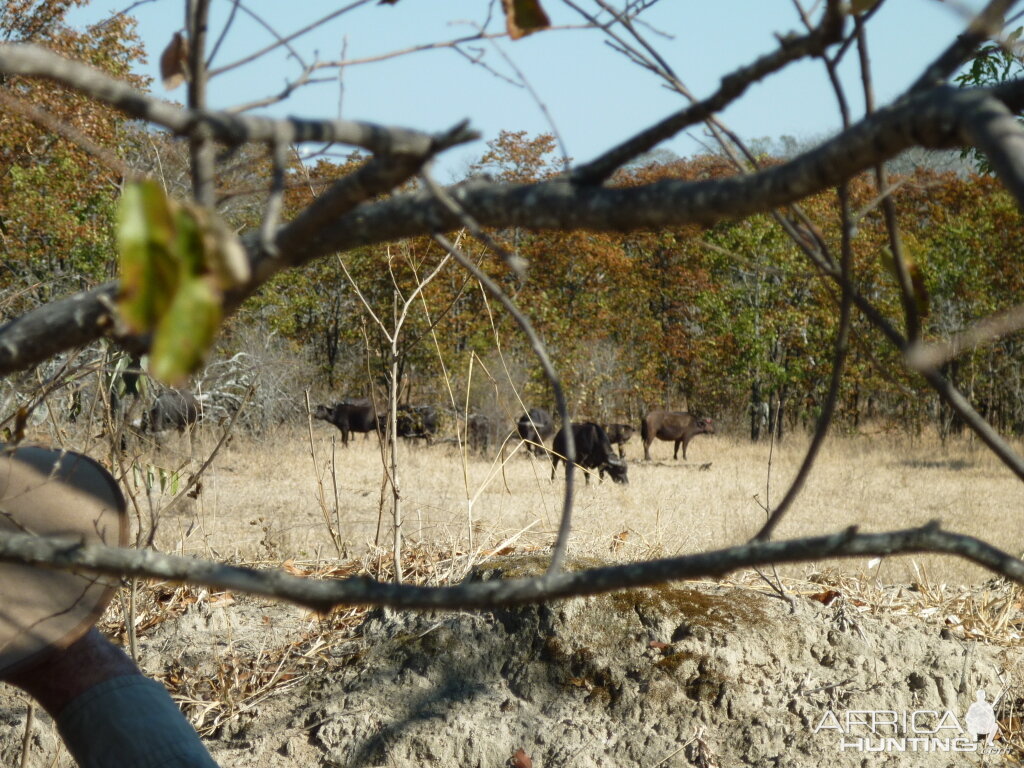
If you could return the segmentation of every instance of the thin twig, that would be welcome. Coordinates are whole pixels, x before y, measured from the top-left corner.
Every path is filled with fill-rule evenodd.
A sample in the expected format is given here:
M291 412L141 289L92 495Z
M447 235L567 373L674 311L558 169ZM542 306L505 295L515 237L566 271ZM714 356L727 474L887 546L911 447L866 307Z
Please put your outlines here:
M590 162L577 167L572 174L572 180L578 184L597 184L627 162L691 125L705 121L741 96L750 85L781 69L792 61L819 53L828 45L839 40L842 32L843 11L838 0L829 0L821 24L810 34L803 37L783 40L779 50L763 57L723 78L721 87L715 94L680 111L641 132ZM662 74L673 81L678 82L669 69Z
M208 75L204 59L205 45L208 28L209 0L187 0L187 18L189 34L189 60L188 100L190 109L195 112L205 111L207 104L207 93ZM215 202L215 150L209 129L201 125L189 133L189 142L192 178L192 191L196 201L201 205L212 208Z
M32 728L34 724L35 714L35 702L30 699L23 699L26 705L26 718L25 727L22 739L22 750L19 764L20 768L27 768L31 743Z
M97 159L112 172L125 179L138 175L133 171L111 150L98 144L83 132L38 106L14 97L9 90L0 90L0 103L7 112L20 113L34 123L66 139Z
M912 343L919 338L921 331L921 318L907 256L901 239L895 204L891 196L887 194L882 201L882 205L892 262L903 306L905 331L908 340ZM861 20L855 18L855 26L865 103L865 112L869 116L875 111L874 96L871 74L870 60L868 52L866 28ZM880 163L874 168L877 190L884 190L888 186L884 164Z
M273 29L266 25L265 26L276 38L275 42L231 63L210 71L210 77L216 76L249 63L283 46L292 50L289 45L294 40L322 26L327 22L371 1L372 0L355 0L355 1L335 11L324 16L293 33L283 37L277 36ZM258 23L262 23L261 19L246 8L242 9L249 13Z
M571 527L572 505L574 486L574 475L575 445L568 408L561 382L547 352L545 344L533 328L532 324L495 281L487 275L439 232L432 236L502 304L514 319L527 338L546 376L551 384L566 440L565 451L569 461L566 466L566 480L561 521L548 573L556 573L561 569L567 548ZM428 173L421 175L428 189L447 208L461 219L466 229L509 264L516 264L519 260L497 244L454 200Z

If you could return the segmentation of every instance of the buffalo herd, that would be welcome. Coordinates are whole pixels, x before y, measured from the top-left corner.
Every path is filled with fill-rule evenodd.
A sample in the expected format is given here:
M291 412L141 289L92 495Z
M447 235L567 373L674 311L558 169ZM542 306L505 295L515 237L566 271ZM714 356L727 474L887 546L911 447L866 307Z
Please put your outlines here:
M566 436L564 427L557 432L550 411L534 407L529 409L516 420L514 432L502 431L499 420L480 413L471 413L465 417L464 437L469 449L486 453L499 444L517 435L527 451L535 455L550 455L553 480L560 461L566 462ZM600 480L607 474L617 483L629 483L624 446L636 432L635 426L623 423L598 424L588 421L572 424L577 466L587 470L596 470ZM674 443L673 459L678 460L680 446L685 460L689 443L697 434L715 434L713 419L699 417L687 412L652 409L641 419L640 430L645 460L650 460L650 445L657 439ZM312 415L335 426L341 431L343 444L347 445L351 434L375 432L382 436L388 433L387 417L368 398L348 398L331 405L318 405ZM397 407L395 433L402 438L422 438L431 443L439 429L439 410L431 405L404 405ZM554 439L550 450L544 445L553 434ZM585 472L588 485L590 472Z
M527 450L537 456L551 455L553 480L559 461L565 461L566 439L564 428L556 432L550 411L533 407L519 417L512 433L502 430L498 421L484 414L472 413L465 420L465 439L472 450L485 452L516 434ZM623 447L636 431L632 425L621 423L598 424L588 421L572 424L577 465L587 470L596 470L601 480L606 473L617 483L629 483ZM685 462L689 443L699 434L715 434L713 419L699 417L687 412L652 409L641 420L640 431L645 460L650 460L650 447L655 439L674 443L673 459L678 460L680 447ZM336 426L346 447L353 433L386 435L389 431L386 411L379 412L370 398L347 398L330 405L318 405L311 416ZM158 433L172 429L183 431L200 420L203 411L200 401L192 391L168 389L161 392L135 426L145 432ZM396 410L395 435L408 439L421 439L431 443L439 431L439 410L433 406L402 404ZM553 434L554 438L550 451L544 444ZM589 485L589 472L584 475Z

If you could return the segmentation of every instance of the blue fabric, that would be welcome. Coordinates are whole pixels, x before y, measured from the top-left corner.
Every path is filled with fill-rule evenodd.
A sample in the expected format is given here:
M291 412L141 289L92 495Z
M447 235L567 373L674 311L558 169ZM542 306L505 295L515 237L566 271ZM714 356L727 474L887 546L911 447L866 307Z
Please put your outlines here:
M218 768L198 737L162 684L141 675L127 675L114 678L91 688L69 704L58 717L57 724L62 737L72 755L82 768Z

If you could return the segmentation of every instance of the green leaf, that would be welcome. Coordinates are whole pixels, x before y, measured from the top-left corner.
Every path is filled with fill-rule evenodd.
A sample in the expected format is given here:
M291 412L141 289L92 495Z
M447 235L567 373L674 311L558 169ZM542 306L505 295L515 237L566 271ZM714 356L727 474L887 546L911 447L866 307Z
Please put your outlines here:
M212 342L220 323L222 312L222 293L207 278L192 278L184 281L180 286L169 309L161 319L156 329L150 354L151 375L174 386L180 383L201 364L204 355Z
M169 202L160 186L155 181L144 181L139 183L126 185L118 211L118 230L117 234L121 291L118 303L120 314L130 331L137 333L150 332L170 304L177 285L179 272L174 243L174 226Z
M152 180L126 186L121 202L118 233L122 287L119 305L122 319L132 333L154 333L150 361L150 374L171 384L178 383L198 366L213 339L221 318L223 291L249 280L249 267L246 255L237 237L214 212L192 204L175 202L167 198L162 188Z

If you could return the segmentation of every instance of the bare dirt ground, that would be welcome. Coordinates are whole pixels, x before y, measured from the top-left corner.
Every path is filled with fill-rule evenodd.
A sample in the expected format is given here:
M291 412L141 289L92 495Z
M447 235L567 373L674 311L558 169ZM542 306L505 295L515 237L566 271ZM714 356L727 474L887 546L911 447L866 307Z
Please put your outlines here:
M947 559L907 557L878 564L852 561L794 566L784 573L792 602L773 597L761 579L740 573L727 583L694 583L487 613L405 614L349 608L321 618L296 607L190 587L147 584L140 595L139 660L146 672L166 682L223 766L514 765L518 749L537 766L674 766L963 765L983 762L966 730L965 713L979 689L996 702L1001 731L994 746L1020 761L1021 647L1024 607L1020 592L973 567ZM200 494L160 509L217 440L214 430L200 435L191 461L187 441L174 437L127 476L143 530L155 519L160 549L336 577L359 571L387 576L388 550L374 545L381 502L381 460L374 440L331 449L331 431L315 424L313 448L304 429L283 429L263 442L237 436L206 472ZM653 462L637 463L640 446L630 443L630 486L591 483L577 494L572 567L690 552L737 543L754 533L764 517L760 502L777 501L802 458L802 440L770 449L720 435L695 439L686 462L672 462L670 444L655 444ZM871 531L941 519L946 528L979 535L1016 554L1024 549L1020 512L1024 491L988 454L964 442L944 449L934 443L878 437L834 440L778 538L824 532L858 522ZM550 465L515 453L502 465L443 446L404 445L400 472L410 579L429 583L537 572L558 522L562 482L550 483ZM10 690L0 689L0 760L13 766L21 760L27 707ZM37 715L29 733L28 766L70 765L46 717ZM125 638L123 603L115 600L102 627L114 638ZM166 492L147 493L143 479L184 466L180 479L164 473ZM340 561L327 521L344 551Z

